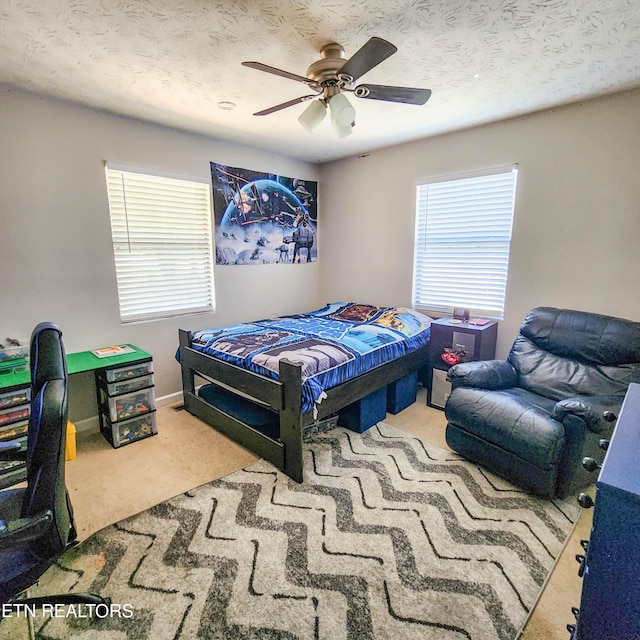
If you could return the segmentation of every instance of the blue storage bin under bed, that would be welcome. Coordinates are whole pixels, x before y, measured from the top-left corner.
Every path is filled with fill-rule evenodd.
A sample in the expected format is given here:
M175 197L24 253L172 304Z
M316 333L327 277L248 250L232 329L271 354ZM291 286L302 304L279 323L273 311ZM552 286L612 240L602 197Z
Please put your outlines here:
M379 422L384 420L386 416L387 387L383 387L338 411L338 425L360 433L365 431Z
M216 408L259 431L270 438L277 440L280 435L279 414L274 411L245 398L218 385L212 383L202 386L197 393L202 399Z
M387 411L392 414L396 414L408 407L416 401L418 380L418 373L417 371L392 383L387 386Z

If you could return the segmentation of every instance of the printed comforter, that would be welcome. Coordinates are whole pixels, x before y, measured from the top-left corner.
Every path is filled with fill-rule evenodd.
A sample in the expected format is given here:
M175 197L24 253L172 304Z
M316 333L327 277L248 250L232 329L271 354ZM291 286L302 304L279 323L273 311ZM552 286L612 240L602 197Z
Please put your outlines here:
M424 346L429 340L431 318L408 308L382 307L354 303L337 302L312 312L194 332L192 336L192 348L251 371L277 379L279 362L283 358L302 366L303 390L303 412L311 411L323 398L325 390L335 386L368 370Z

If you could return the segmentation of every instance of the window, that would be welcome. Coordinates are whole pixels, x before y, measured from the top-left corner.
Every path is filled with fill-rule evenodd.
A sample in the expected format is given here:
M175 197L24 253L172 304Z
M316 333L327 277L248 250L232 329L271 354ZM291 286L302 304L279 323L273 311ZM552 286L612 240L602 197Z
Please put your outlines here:
M450 313L454 307L468 308L473 313L500 319L504 318L504 307L517 175L517 165L501 169L492 169L490 174L467 177L455 176L446 180L420 183L417 187L413 298L414 307L439 312Z
M214 309L210 186L207 182L168 176L111 164L106 167L106 174L121 321L124 323L209 311Z

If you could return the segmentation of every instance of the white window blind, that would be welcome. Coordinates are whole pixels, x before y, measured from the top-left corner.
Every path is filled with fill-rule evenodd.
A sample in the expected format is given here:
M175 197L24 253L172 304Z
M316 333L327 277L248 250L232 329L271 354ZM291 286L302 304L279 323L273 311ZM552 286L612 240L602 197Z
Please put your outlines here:
M517 164L490 174L419 184L417 188L413 299L414 307L449 313L455 307L469 308L472 313L503 319L517 175Z
M106 171L113 244L121 319L123 323L208 311L212 311L214 304L210 188L207 183L123 169L109 164Z

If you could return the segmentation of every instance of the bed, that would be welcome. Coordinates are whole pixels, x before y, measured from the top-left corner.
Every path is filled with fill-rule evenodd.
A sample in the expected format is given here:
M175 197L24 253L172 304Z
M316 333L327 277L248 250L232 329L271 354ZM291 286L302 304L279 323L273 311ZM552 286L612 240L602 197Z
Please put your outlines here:
M375 391L414 373L426 365L431 318L411 309L368 305L352 302L335 302L315 311L193 332L179 329L179 347L176 356L181 366L185 409L274 465L296 481L301 482L303 473L302 446L304 434L331 416ZM196 382L201 379L207 382L196 391Z

